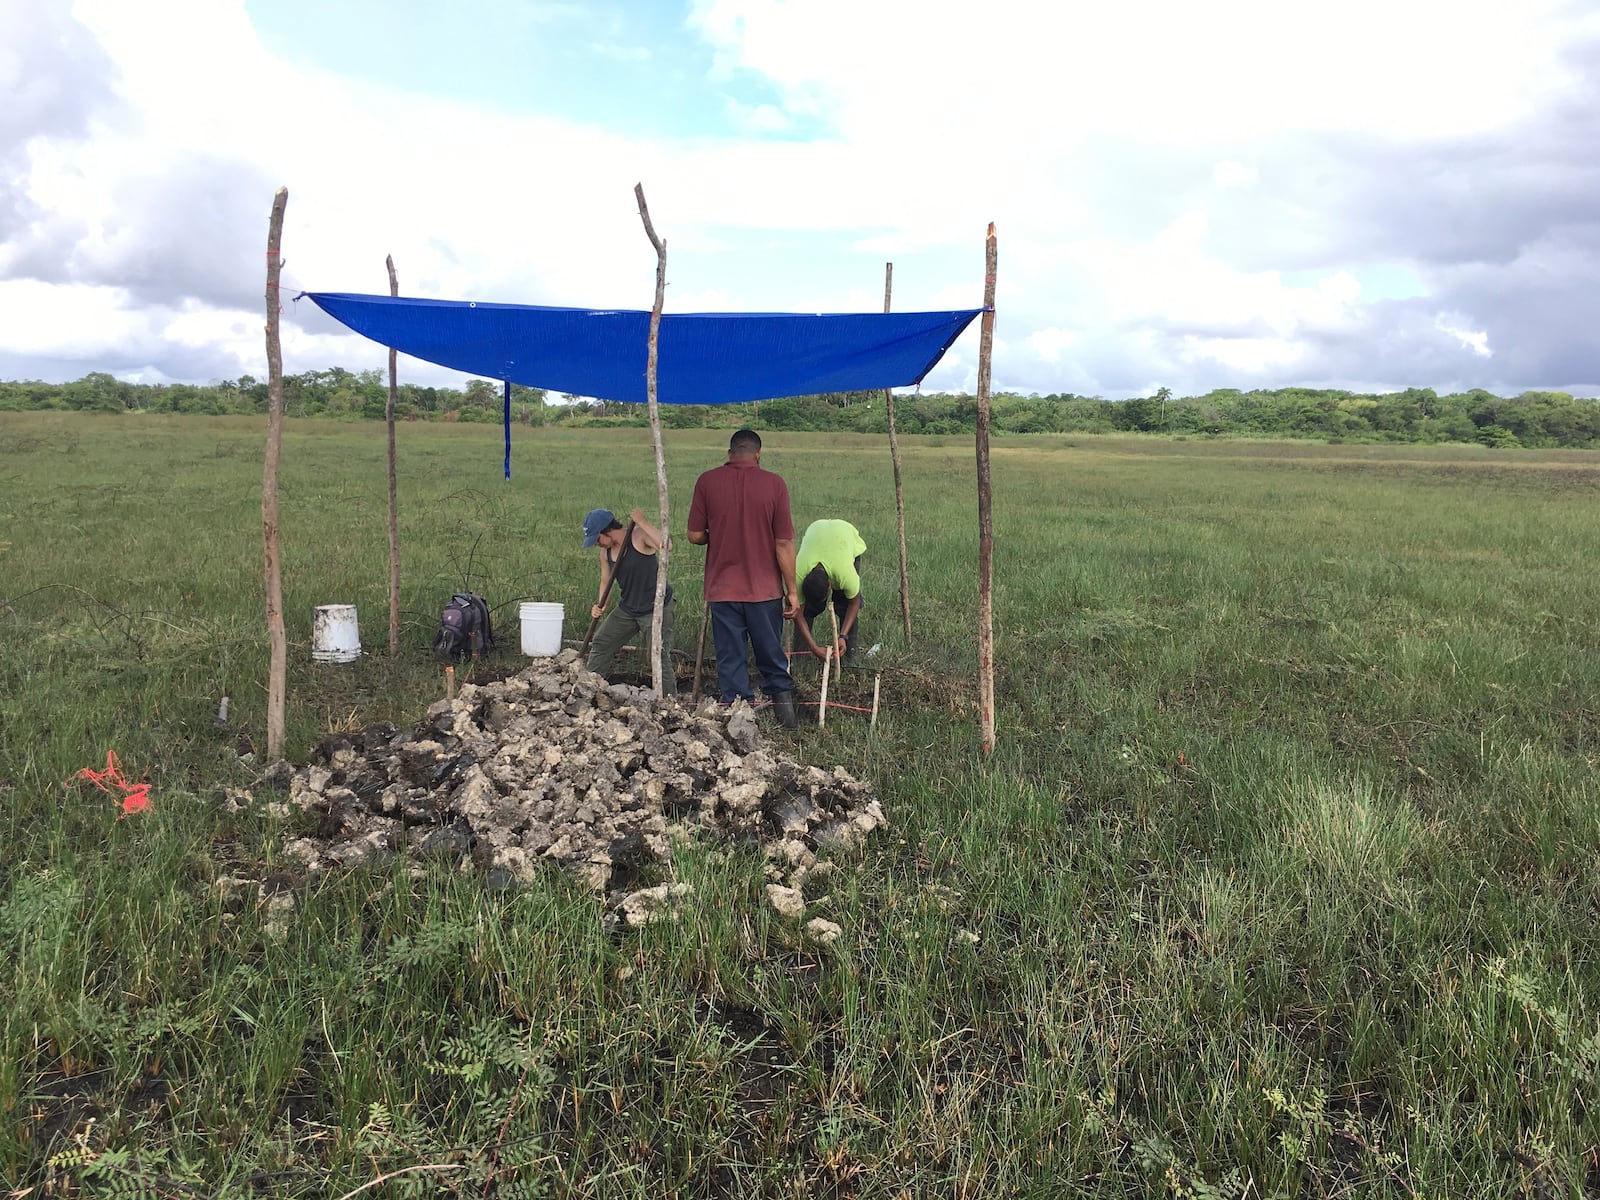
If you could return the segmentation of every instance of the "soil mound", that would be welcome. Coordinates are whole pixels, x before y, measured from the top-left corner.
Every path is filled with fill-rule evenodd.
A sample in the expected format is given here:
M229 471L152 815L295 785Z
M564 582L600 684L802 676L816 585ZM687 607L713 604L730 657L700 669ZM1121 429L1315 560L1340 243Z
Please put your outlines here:
M773 904L792 907L820 852L856 846L886 821L870 786L842 770L806 766L765 744L751 708L742 702L725 709L709 701L697 709L656 698L649 689L611 683L585 670L570 649L500 681L463 687L455 700L442 700L409 732L376 725L356 735L330 738L288 780L288 805L318 816L316 836L297 838L286 847L314 874L336 867L384 865L396 856L452 855L504 880L526 880L546 864L557 864L609 898L620 917L636 925L669 908L683 894L681 883L634 890L642 872L669 878L673 835L686 833L757 844L768 858Z

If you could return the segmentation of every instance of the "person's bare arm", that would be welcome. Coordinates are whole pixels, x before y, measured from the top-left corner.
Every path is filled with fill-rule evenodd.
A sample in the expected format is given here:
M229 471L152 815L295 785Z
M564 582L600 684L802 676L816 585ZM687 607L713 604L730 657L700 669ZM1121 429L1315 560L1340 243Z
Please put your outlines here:
M693 545L709 545L709 522L703 497L701 481L697 480L686 523L687 540Z
M642 536L641 540L644 544L644 553L655 553L660 549L664 541L661 531L648 522L640 508L634 508L629 515L631 520Z
M839 643L836 651L842 656L845 650L845 638L853 627L863 601L860 592L848 602L846 611L839 628Z
M796 546L793 538L776 540L775 545L776 554L784 589L784 616L791 619L797 618L801 610L796 574Z
M795 620L795 626L800 632L803 639L806 643L810 653L820 660L826 660L826 652L815 640L809 623L801 613Z

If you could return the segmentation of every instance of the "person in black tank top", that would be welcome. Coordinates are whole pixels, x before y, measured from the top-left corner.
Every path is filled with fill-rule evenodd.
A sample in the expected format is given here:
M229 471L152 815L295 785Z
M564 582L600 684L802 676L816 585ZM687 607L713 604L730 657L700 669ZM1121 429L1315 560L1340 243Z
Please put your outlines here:
M599 547L600 576L599 597L591 609L592 618L602 617L608 584L617 602L595 633L586 664L588 670L609 678L616 653L635 637L644 646L650 637L662 533L647 521L637 507L630 514L630 525L625 529L607 509L593 509L584 520L585 548ZM672 656L675 601L669 584L663 601L660 657L664 695L675 696L677 691Z

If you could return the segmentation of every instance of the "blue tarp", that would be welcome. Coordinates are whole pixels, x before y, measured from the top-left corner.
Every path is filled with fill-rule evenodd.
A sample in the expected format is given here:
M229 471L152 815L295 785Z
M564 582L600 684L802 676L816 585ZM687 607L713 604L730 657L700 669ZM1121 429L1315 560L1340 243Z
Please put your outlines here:
M981 309L936 312L848 314L663 314L658 347L658 402L666 404L723 404L799 395L917 385ZM645 403L649 311L594 310L337 293L306 293L320 308L357 333L411 356L484 378L607 400Z

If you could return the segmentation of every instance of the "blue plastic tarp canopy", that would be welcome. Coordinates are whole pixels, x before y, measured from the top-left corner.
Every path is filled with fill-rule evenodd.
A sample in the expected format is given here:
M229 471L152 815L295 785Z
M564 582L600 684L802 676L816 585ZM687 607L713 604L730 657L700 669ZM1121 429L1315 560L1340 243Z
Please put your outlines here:
M724 404L791 396L918 385L981 309L935 312L847 314L663 314L658 341L657 398L663 404ZM646 402L649 311L596 310L339 293L306 293L320 308L352 330L407 355L485 378L612 401Z

